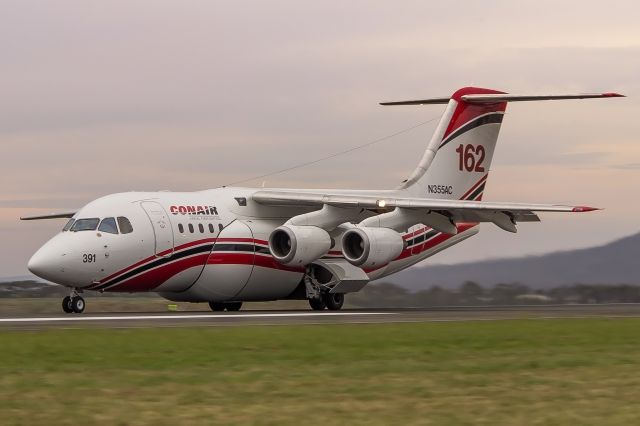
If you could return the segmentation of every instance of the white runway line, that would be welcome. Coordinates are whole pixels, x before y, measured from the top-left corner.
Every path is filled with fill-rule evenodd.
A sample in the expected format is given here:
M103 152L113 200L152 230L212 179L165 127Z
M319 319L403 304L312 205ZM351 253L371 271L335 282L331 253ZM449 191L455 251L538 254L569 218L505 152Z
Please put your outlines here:
M321 313L307 312L299 313L280 313L240 314L202 314L180 315L157 315L113 316L79 316L57 317L41 317L19 318L0 318L0 323L20 323L43 322L91 321L108 321L131 320L152 320L156 319L165 320L192 319L222 319L245 318L277 318L300 317L316 317L339 316L393 315L395 313L385 312L325 312Z

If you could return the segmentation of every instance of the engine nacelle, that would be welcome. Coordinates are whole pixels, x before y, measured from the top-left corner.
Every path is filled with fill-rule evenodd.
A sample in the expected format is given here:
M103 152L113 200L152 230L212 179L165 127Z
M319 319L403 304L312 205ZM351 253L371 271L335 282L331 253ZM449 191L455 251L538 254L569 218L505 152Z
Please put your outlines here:
M331 238L327 231L315 226L306 226L284 225L275 229L269 236L269 248L272 255L278 262L287 265L303 266L313 262L327 253L332 245Z
M347 261L356 266L366 269L380 267L395 259L402 252L405 243L401 235L397 232L388 228L382 228L362 227L360 228L351 228L344 233L342 239L342 248L343 254Z

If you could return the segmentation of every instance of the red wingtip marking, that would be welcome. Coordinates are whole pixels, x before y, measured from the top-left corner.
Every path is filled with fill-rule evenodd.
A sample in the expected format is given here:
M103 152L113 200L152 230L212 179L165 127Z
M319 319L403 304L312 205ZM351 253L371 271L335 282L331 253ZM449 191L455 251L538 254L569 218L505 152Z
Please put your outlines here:
M599 208L591 207L587 206L577 206L572 209L572 212L587 212L591 211L602 210Z
M604 97L625 97L627 96L618 93L612 92L602 93L603 98Z

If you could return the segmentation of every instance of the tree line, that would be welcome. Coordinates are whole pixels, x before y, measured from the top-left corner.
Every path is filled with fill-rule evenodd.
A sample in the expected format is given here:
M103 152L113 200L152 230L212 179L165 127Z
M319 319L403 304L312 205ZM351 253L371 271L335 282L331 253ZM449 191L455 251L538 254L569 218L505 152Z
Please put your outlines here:
M444 288L436 285L416 292L412 292L398 285L388 282L370 284L358 293L348 294L348 300L350 304L363 307L408 307L453 306L502 305L558 304L577 303L640 303L640 286L625 284L614 285L608 284L596 285L578 284L547 289L534 289L519 283L501 283L488 287L484 287L472 281L467 281L455 288Z
M472 281L467 281L454 288L446 288L435 285L419 291L413 292L391 282L370 283L359 292L346 295L349 305L363 307L418 307L441 306L512 305L587 303L640 303L640 285L620 284L616 285L608 284L595 285L589 284L578 284L547 289L534 289L519 283L500 283L486 288ZM48 284L32 280L0 283L0 298L15 297L62 297L68 294L68 289L61 286ZM132 294L112 293L99 294L104 297L115 296L142 297L156 295L153 293L136 293Z

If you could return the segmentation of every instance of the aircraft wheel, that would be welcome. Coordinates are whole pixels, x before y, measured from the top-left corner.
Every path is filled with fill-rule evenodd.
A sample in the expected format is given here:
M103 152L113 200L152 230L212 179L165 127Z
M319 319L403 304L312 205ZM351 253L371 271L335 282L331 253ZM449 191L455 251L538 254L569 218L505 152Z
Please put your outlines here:
M74 313L81 313L84 311L85 307L85 302L83 298L79 296L77 296L73 298L72 297L70 305Z
M215 312L224 311L225 307L224 303L216 302L209 302L210 309Z
M231 303L226 303L225 306L227 311L238 311L240 310L242 306L242 302L229 302Z
M73 309L71 305L71 297L69 296L67 296L63 298L62 304L62 308L65 313L73 313Z
M326 293L323 298L327 308L330 310L340 310L344 303L344 293Z
M326 306L324 301L321 299L309 299L309 303L312 309L315 310L324 310Z

